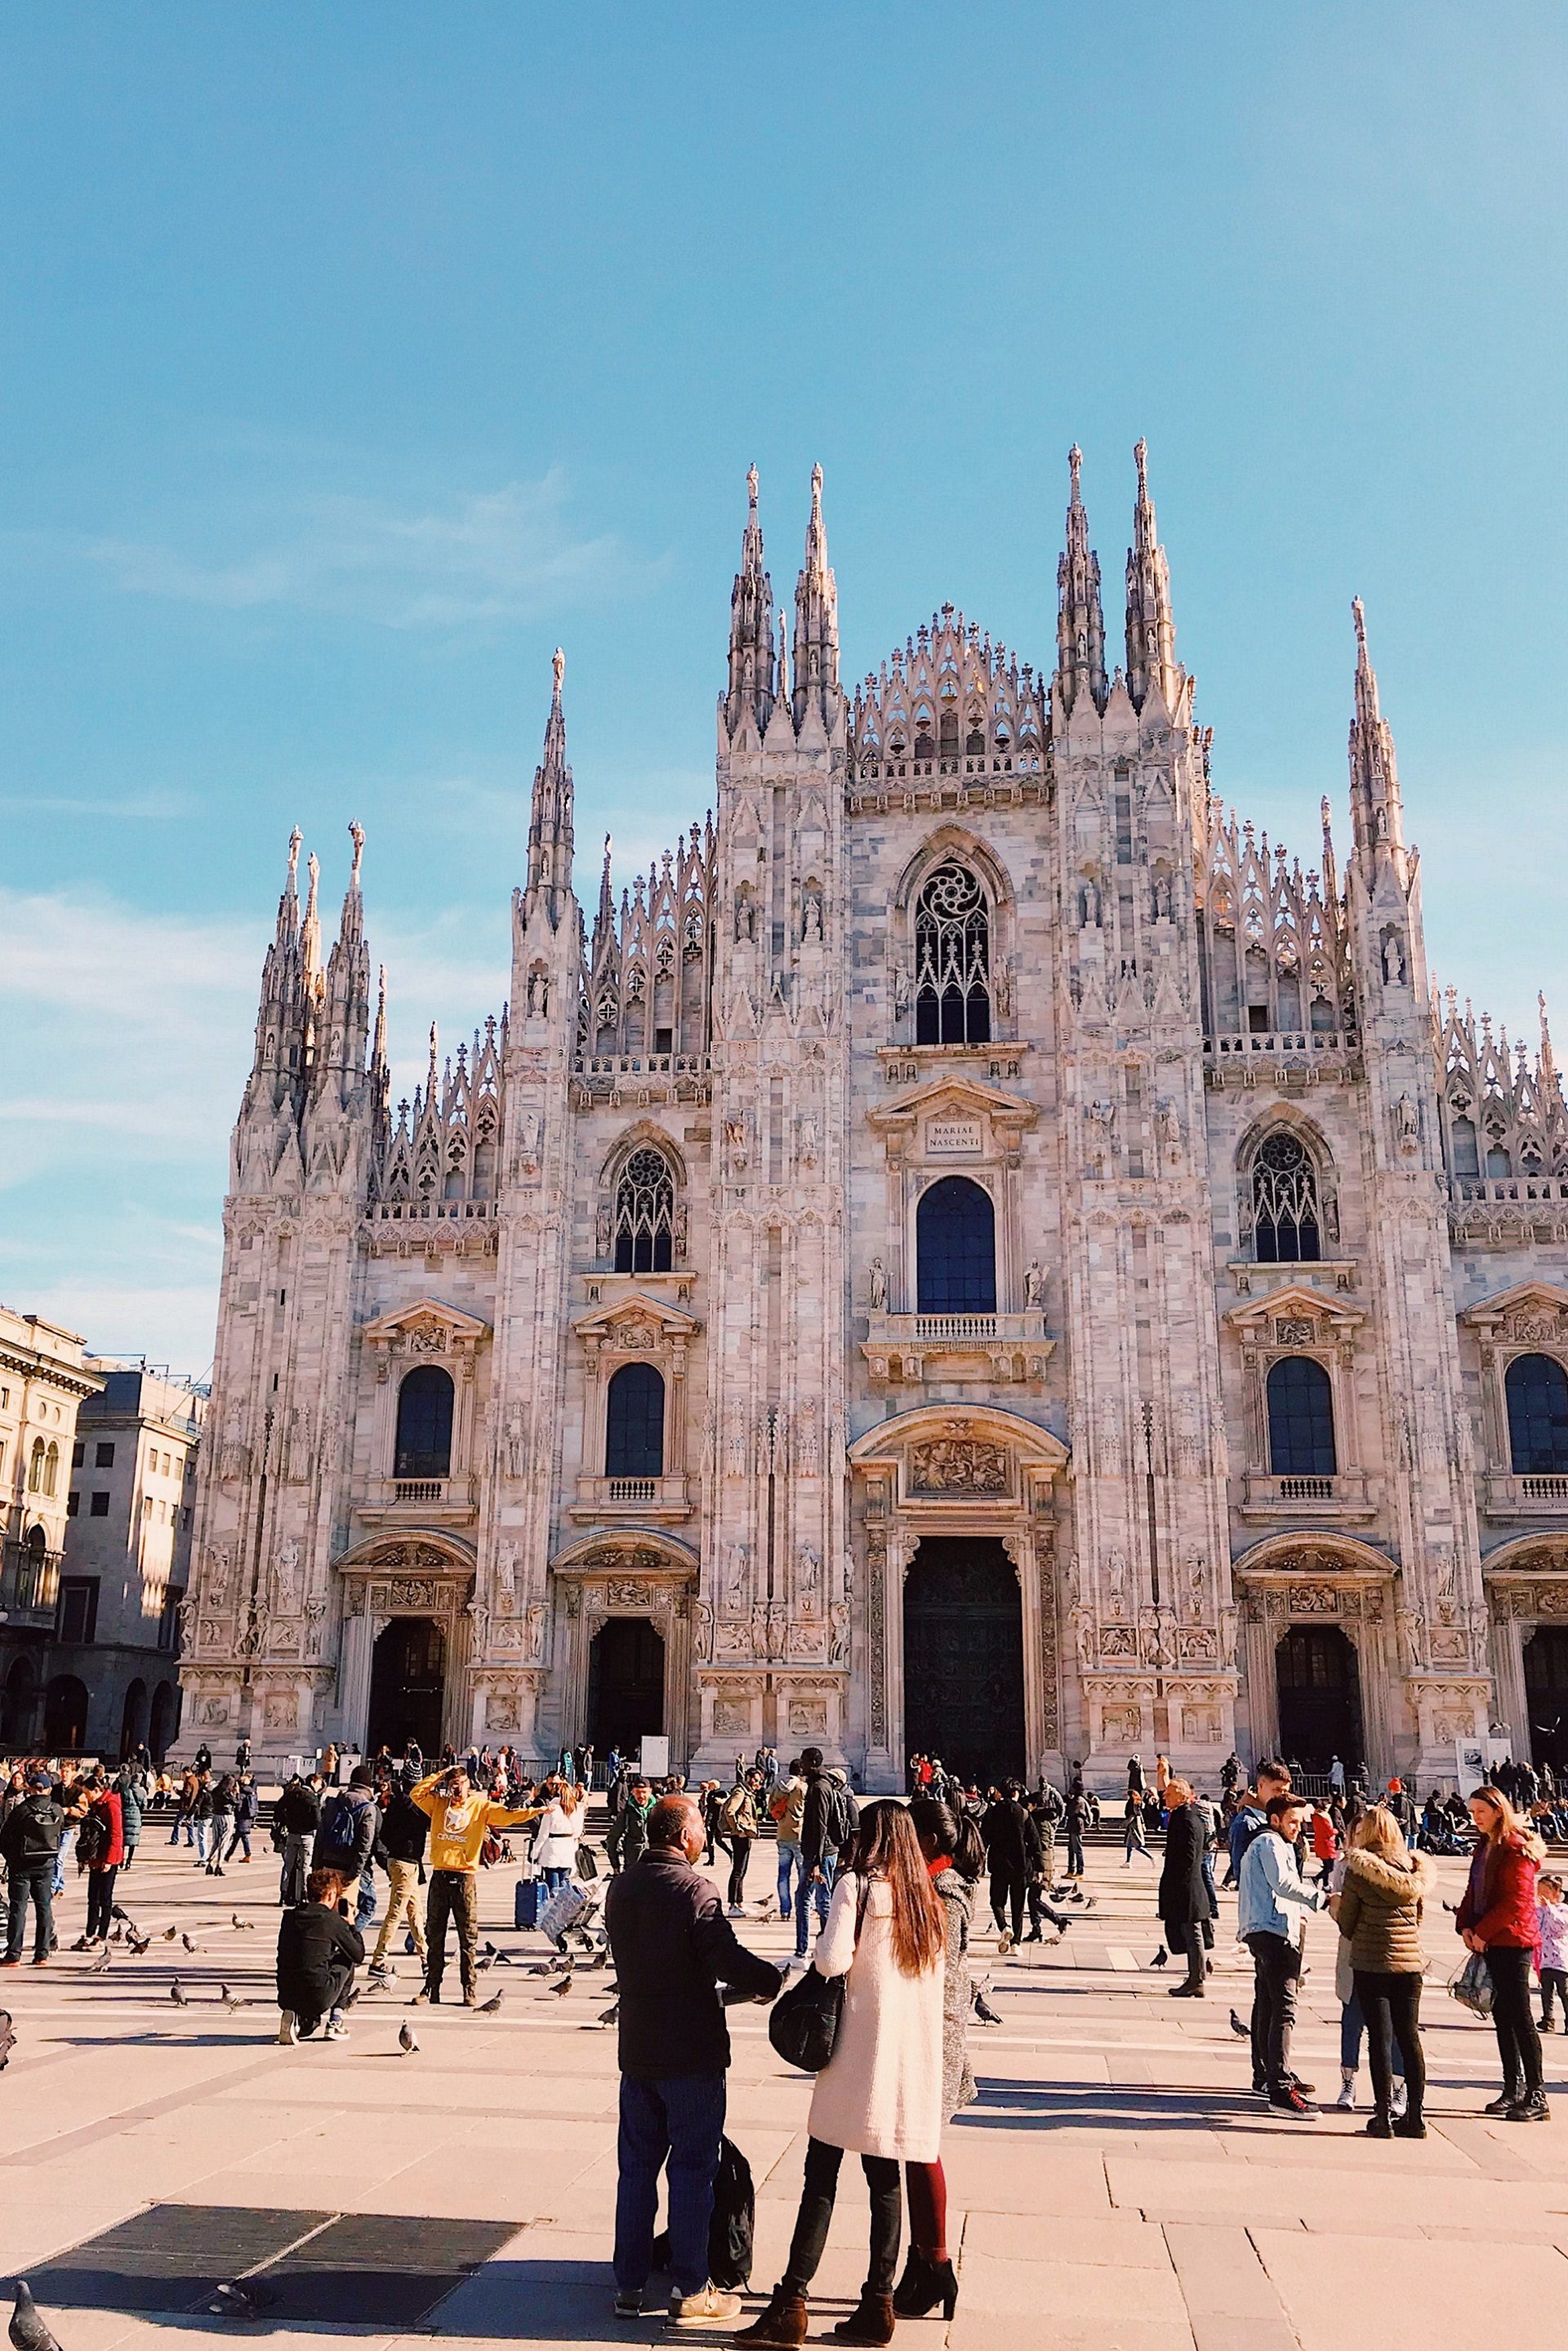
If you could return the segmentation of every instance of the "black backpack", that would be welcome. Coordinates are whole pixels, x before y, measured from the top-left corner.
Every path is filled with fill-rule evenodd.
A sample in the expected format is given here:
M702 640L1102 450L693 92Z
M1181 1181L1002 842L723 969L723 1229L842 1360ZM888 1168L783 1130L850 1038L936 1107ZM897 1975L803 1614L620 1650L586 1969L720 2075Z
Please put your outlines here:
M722 2138L719 2162L715 2179L708 2251L708 2279L717 2288L729 2292L743 2290L750 2280L754 2252L755 2196L752 2177L747 2158L727 2137ZM655 2239L652 2262L655 2271L668 2270L670 2255L669 2234L666 2229Z
M103 1865L110 1849L112 1834L111 1823L106 1810L99 1805L92 1805L79 1822L76 1843L76 1855L79 1867L92 1869Z
M319 1834L319 1847L324 1856L329 1854L341 1854L346 1860L351 1860L357 1845L360 1808L353 1803L345 1790L335 1794L322 1819Z

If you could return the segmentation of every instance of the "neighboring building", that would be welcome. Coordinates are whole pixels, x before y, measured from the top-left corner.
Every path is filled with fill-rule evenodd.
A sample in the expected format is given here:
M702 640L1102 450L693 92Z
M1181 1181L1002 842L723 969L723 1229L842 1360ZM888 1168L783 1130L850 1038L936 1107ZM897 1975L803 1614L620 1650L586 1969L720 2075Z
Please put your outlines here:
M90 1359L104 1384L81 1410L73 1458L68 1530L47 1672L59 1735L49 1745L119 1757L144 1741L161 1757L178 1729L180 1609L188 1583L198 1450L206 1400L204 1390L159 1372Z
M1393 753L1357 609L1348 859L1307 871L1221 806L1183 668L1141 449L1126 590L1126 666L1112 673L1075 451L1051 659L1031 667L946 606L852 693L841 689L836 595L815 483L789 647L764 566L754 475L717 717L716 824L691 830L616 905L607 862L591 926L578 904L559 656L514 916L510 1008L490 1021L394 1113L362 923L360 831L338 937L323 963L314 858L301 916L294 840L233 1149L212 1426L201 1481L185 1739L250 1736L272 1759L324 1743L508 1741L532 1754L662 1729L692 1769L720 1771L738 1749L816 1741L885 1789L915 1747L977 1771L1084 1764L1102 1788L1159 1749L1212 1790L1231 1744L1438 1777L1497 1715L1520 1750L1568 1752L1568 1130L1548 1036L1533 1059L1434 994Z
M56 1624L72 1460L79 1414L104 1384L88 1360L81 1337L42 1319L0 1307L0 1751L30 1751L64 1743L48 1736L61 1726L61 1696L50 1690L46 1652Z

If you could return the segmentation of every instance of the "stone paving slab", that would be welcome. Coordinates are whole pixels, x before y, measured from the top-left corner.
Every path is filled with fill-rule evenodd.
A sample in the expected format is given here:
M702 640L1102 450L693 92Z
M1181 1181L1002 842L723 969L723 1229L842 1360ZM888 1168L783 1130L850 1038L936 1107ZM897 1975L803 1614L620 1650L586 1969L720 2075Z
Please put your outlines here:
M1250 2001L1228 1899L1207 2001L1169 2004L1167 1973L1147 1968L1157 1941L1151 1873L1126 1878L1099 1853L1091 1861L1103 1899L1058 1946L1002 1958L977 1938L1004 2024L973 2036L983 2097L949 2129L945 2150L961 2294L956 2320L900 2330L909 2351L1341 2351L1346 2331L1395 2351L1554 2329L1568 2275L1568 2040L1548 2044L1548 2083L1562 2108L1549 2128L1509 2126L1479 2115L1497 2081L1494 2038L1442 1997L1458 1948L1434 1903L1427 2023L1434 2128L1426 2143L1367 2141L1363 2111L1295 2126L1272 2120L1247 2093L1248 2053L1226 2020ZM233 1873L218 1886L145 1844L126 1886L142 1925L189 1930L199 1951L162 1945L94 1979L73 1956L7 1978L19 2048L0 2085L0 2267L13 2275L161 2201L494 2221L515 2231L419 2328L262 2325L267 2351L303 2351L336 2333L381 2351L413 2351L439 2334L471 2346L655 2340L655 2297L641 2329L613 2322L608 2266L614 2188L615 2040L593 2022L611 1996L601 1973L554 2001L520 1970L495 1969L501 2014L418 2011L419 2055L399 2057L394 2036L416 1981L408 1959L394 1992L361 2000L347 2044L277 2048L270 1973L277 1912L271 1868ZM758 2185L758 2288L781 2266L798 2200L810 2085L775 2059L759 2011L735 2011L729 2129L749 2156ZM235 2337L208 2322L75 2308L56 2325L66 2351L198 2351ZM863 2272L866 2199L858 2167L848 2163L814 2306L816 2336L850 2304ZM1297 2061L1331 2096L1339 2085L1331 1928L1312 1927ZM482 1884L485 1928L507 1949L541 1949L509 1930L510 1877ZM746 1939L777 1958L789 1943L779 1925L747 1922ZM66 1940L79 1928L80 1889L62 1904ZM247 2003L232 2014L218 2004L223 1981ZM167 1997L174 1963L191 2007ZM1456 1899L1462 1869L1448 1864L1443 1891Z

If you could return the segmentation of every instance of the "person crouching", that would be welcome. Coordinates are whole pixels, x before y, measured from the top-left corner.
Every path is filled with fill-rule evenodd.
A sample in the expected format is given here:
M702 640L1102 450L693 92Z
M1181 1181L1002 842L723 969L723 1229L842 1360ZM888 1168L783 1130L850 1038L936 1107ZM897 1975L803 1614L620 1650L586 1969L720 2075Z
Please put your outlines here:
M287 2046L314 2034L326 2016L325 2041L347 2039L343 2019L354 1972L365 1957L362 1937L346 1915L343 1899L354 1881L331 1868L319 1867L309 1872L304 1904L286 1911L280 1922L277 1965L277 1986L281 2015L277 2042Z

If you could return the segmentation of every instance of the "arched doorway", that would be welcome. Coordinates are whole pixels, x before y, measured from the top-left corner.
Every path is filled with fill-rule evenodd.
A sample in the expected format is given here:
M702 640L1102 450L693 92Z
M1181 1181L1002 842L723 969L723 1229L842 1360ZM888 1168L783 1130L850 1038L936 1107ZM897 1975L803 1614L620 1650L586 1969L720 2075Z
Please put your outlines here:
M904 1749L936 1756L962 1776L985 1782L1026 1774L1025 1701L1020 1592L1012 1563L998 1538L922 1538L906 1577L904 1594Z
M18 1656L7 1674L0 1712L0 1741L10 1752L27 1751L32 1745L37 1680L32 1662L25 1656Z
M1568 1626L1538 1625L1527 1637L1523 1650L1523 1669L1530 1729L1529 1750L1533 1763L1550 1762L1557 1772L1568 1766Z
M1294 1625L1280 1638L1275 1659L1281 1752L1286 1761L1312 1771L1326 1771L1335 1755L1348 1767L1364 1761L1364 1744L1356 1651L1343 1630L1328 1625Z
M89 1696L86 1687L76 1676L61 1675L51 1680L46 1691L44 1732L45 1750L51 1754L80 1753L86 1745Z
M642 1617L614 1617L606 1621L593 1637L590 1653L586 1736L601 1756L613 1745L623 1753L635 1752L643 1735L657 1736L664 1730L664 1642L650 1620Z
M155 1763L162 1763L177 1733L180 1709L177 1692L171 1683L164 1681L160 1683L152 1697L148 1742Z
M395 1617L380 1632L373 1646L369 1707L364 1739L365 1753L373 1756L384 1746L398 1755L413 1739L426 1756L441 1752L447 1645L443 1628L434 1617Z
M124 1698L119 1753L121 1760L129 1758L138 1744L147 1737L148 1701L146 1685L139 1677L130 1684Z

